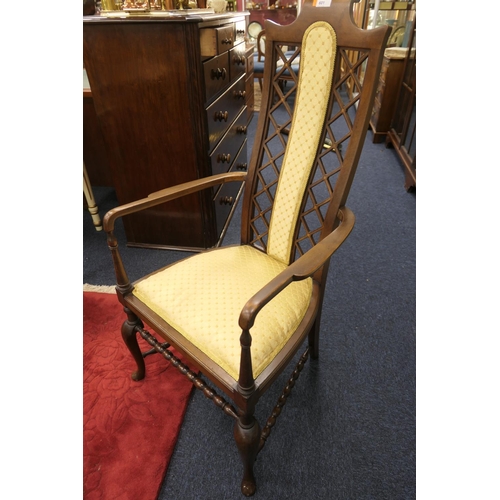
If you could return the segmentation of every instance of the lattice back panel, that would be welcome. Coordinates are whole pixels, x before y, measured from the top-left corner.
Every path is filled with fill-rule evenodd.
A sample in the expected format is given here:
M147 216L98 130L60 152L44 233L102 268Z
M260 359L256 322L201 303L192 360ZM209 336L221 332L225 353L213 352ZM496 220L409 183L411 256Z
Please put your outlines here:
M369 51L360 51L339 47L337 54L334 81L326 123L323 133L321 145L311 172L310 181L304 200L296 231L294 259L303 254L319 241L329 204L332 199L338 177L344 165L344 159L349 148L356 116L357 104L362 94L363 86L361 75L369 55ZM292 120L300 67L300 46L292 47L276 43L273 47L273 56L276 69L271 85L270 98L267 102L267 117L264 127L265 137L260 150L257 162L257 180L251 203L251 244L267 249L269 227L273 205ZM261 109L261 113L265 113L266 109Z

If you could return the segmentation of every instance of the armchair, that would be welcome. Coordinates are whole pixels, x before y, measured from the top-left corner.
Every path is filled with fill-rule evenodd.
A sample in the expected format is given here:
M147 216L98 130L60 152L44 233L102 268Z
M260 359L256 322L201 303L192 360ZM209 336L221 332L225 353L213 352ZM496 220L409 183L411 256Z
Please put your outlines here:
M318 358L321 314L325 283L331 257L350 233L354 224L354 215L345 205L367 131L384 50L390 30L387 26L365 32L352 22L352 0L332 0L330 7L315 7L312 0L307 0L294 24L282 26L266 20L266 54L263 81L262 105L248 172L229 172L200 179L153 193L146 198L112 209L103 219L117 279L116 293L127 315L122 327L122 336L138 366L131 376L136 381L145 377L145 362L137 341L137 333L192 381L194 385L234 420L234 438L243 463L242 494L252 496L257 488L252 465L267 440L279 414L308 357ZM223 183L245 181L241 226L241 244L213 249L193 255L131 283L123 266L114 232L115 219L203 189L218 189ZM259 399L287 366L304 342L307 347L263 429L253 414ZM287 46L294 46L301 59L300 75L284 88L279 82L288 66L283 56ZM170 345L183 354L183 363L169 349ZM361 66L364 70L363 81L359 77ZM146 323L154 333L144 328Z
M260 89L262 92L262 82L264 70L264 61L265 39L265 31L261 30L257 35L256 44L256 50L253 55L254 57L254 61L253 65L254 71L254 78L258 79Z

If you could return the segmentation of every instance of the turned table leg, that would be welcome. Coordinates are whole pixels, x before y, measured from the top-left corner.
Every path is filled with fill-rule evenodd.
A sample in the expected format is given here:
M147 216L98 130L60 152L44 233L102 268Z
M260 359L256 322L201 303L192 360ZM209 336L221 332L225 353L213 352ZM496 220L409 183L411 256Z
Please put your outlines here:
M86 201L87 201L88 209L90 213L96 230L101 232L102 228L102 223L98 212L98 208L96 204L92 189L88 175L86 170L85 163L83 163L83 189Z

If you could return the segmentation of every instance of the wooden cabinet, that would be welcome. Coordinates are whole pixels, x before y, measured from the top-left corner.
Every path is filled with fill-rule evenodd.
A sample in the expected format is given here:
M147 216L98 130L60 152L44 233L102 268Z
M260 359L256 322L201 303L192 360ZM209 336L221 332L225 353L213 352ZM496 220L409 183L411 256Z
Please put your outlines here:
M250 16L248 21L252 22L256 22L260 24L263 29L264 25L266 19L270 19L278 24L285 25L291 24L297 18L297 8L293 6L282 8L274 8L274 2L269 2L269 8L249 9Z
M411 28L411 23L415 17L416 7L416 0L390 1L385 1L375 2L371 0L360 0L358 9L355 8L355 15L358 26L368 29L372 29L384 25L388 25L392 26L392 31L387 44L388 47L394 47L407 46L407 41ZM364 13L360 12L364 7Z
M386 49L382 65L377 91L370 121L370 126L373 132L373 143L383 142L390 128L391 123L395 107L398 90L401 81L404 59L407 49L394 48L392 49Z
M154 191L216 173L247 168L246 127L251 116L247 110L247 80L246 13L225 13L170 18L147 16L120 19L95 16L83 18L84 63L114 185L119 203L124 204L147 196ZM218 245L225 232L242 187L237 184L229 184L217 189L203 191L123 219L128 245L161 248L205 249Z
M278 24L285 25L290 24L296 19L297 15L297 10L293 7L282 9L254 9L250 10L250 22L258 22L264 29L264 24L266 19L270 19Z
M394 114L390 130L387 136L386 142L387 146L393 146L403 163L405 171L405 189L410 190L416 188L416 17L412 24L409 46L404 62L403 74L399 90Z
M94 104L90 87L85 69L83 69L83 159L86 169L88 177L93 186L100 186L113 187L113 181L109 167L103 136L97 116L95 111Z

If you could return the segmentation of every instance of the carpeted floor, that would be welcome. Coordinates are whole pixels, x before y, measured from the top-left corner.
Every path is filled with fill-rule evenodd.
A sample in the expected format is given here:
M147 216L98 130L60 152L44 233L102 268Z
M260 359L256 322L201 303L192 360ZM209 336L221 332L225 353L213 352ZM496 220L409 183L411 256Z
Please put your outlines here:
M254 499L385 500L410 500L415 498L415 384L416 194L405 192L403 169L394 151L383 144L373 144L369 131L347 204L357 217L353 232L332 259L324 304L321 330L320 359L307 364L281 416L256 464L257 490ZM232 420L196 390L191 398L158 500L240 498L241 466L232 435ZM114 283L113 267L104 234L94 231L89 214L84 212L84 283L110 285ZM165 264L185 257L187 253L126 248L124 236L118 225L118 234L125 264L132 280ZM267 418L290 374L285 372L257 406L257 416L262 424ZM101 214L116 204L114 192L107 188L96 188L95 193ZM225 240L227 244L239 242L239 206ZM257 119L253 119L248 132L250 154Z

